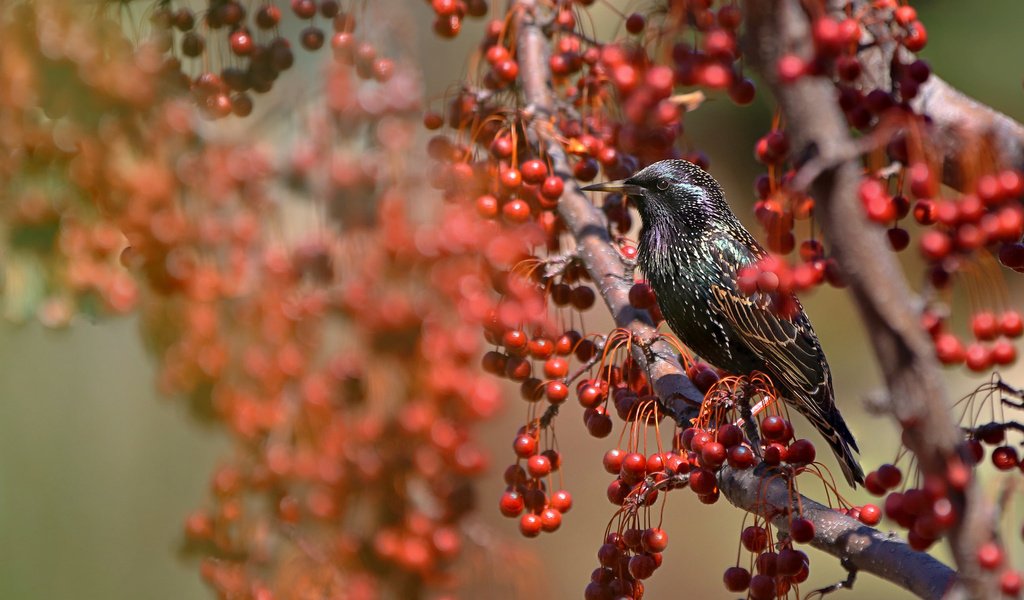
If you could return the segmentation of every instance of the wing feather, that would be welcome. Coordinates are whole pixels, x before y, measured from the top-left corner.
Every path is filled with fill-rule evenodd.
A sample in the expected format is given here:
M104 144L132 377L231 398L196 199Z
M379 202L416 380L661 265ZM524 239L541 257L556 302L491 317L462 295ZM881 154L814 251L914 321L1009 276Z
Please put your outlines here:
M754 264L767 253L752 239L742 242L726 236L718 236L712 242L719 265L729 276L721 278L721 283L712 286L712 302L729 327L737 332L751 351L761 359L777 387L792 400L805 405L809 417L817 416L826 421L833 411L830 374L818 341L798 301L796 313L791 319L773 312L771 296L761 293L746 295L736 287L736 271L744 266Z

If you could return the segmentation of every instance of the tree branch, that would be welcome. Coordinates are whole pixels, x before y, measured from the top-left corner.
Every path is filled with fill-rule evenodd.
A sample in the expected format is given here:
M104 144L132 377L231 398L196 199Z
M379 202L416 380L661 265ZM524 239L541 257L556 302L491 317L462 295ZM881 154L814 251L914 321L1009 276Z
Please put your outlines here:
M567 181L567 187L558 207L559 213L579 247L579 255L618 325L627 329L638 339L655 340L656 330L642 312L635 309L628 303L628 291L633 282L624 277L627 270L608 235L603 215L583 196L573 178L563 148L550 133L553 106L547 57L550 42L543 33L534 0L518 0L515 5L517 22L521 85L534 118L530 125L544 145L557 173ZM914 551L902 542L804 497L798 496L806 517L816 524L816 534L812 544L818 548L849 561L854 566L897 584L924 598L939 598L955 578L954 572L930 556ZM792 498L781 480L763 478L751 471L738 471L726 468L719 475L720 489L730 502L744 510L760 515L780 515L791 508ZM658 340L649 346L649 353L635 347L634 358L647 366L656 393L666 402L683 409L683 414L694 414L694 405L680 405L680 399L699 402L702 396L684 374L668 344ZM789 524L781 516L773 522L784 530Z
M806 77L790 85L780 82L775 65L785 53L794 52L806 58L812 54L809 20L797 1L747 0L748 48L746 54L765 79L782 108L794 149L813 148L822 156L837 158L812 184L812 194L816 199L820 219L861 314L890 393L891 411L904 429L903 442L915 453L922 473L947 481L947 470L952 461L958 461L957 446L962 438L953 420L947 391L932 347L912 305L912 293L893 254L887 252L882 229L869 223L856 198L862 167L858 158L847 158L852 142L846 122L836 102L833 84L826 79ZM978 566L975 553L980 541L991 532L991 508L972 483L962 492L950 489L950 498L962 519L950 530L950 540L962 582L972 598L992 597L995 591L993 578L984 576Z
M904 541L893 533L884 533L808 498L800 497L802 516L814 522L816 533L811 545L844 561L856 569L873 574L908 590L921 598L937 599L942 597L955 581L955 572L929 554L915 551ZM721 492L734 505L751 513L773 515L772 522L780 531L789 531L788 513L794 506L787 484L781 477L763 478L753 470L738 471L726 468L720 478Z
M1024 126L1006 115L964 94L933 73L920 87L917 95L909 103L917 113L931 117L930 139L941 160L944 184L961 190L969 182L964 179L963 167L976 162L982 148L994 154L995 162L1004 168L1024 169ZM866 48L858 54L863 70L859 83L863 89L892 89L891 67L894 54L898 54L900 61L907 64L916 59L913 54L894 40L882 37L882 23L867 29L860 43ZM844 7L850 0L830 0L829 10L838 17L844 16ZM868 3L863 0L853 2L855 12L867 9Z

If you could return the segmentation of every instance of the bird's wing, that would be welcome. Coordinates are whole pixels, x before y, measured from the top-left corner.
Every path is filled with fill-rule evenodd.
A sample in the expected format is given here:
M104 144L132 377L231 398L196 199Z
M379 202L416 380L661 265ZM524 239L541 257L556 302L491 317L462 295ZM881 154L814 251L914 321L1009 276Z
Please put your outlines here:
M736 284L738 271L745 266L753 265L767 253L753 240L738 240L733 236L719 235L710 240L713 254L726 276L719 279L723 283L712 285L712 303L730 327L739 334L749 349L763 360L775 385L788 395L800 395L790 399L806 405L806 410L825 419L833 411L831 393L822 387L830 387L830 378L820 345L798 300L796 314L791 319L777 314L771 308L772 300L768 294L756 293L748 296L740 291Z

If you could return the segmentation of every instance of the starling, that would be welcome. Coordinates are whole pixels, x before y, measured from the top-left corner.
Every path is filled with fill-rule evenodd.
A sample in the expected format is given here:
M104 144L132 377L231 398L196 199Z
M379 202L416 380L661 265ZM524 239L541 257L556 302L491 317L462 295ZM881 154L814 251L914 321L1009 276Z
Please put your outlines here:
M642 220L638 251L639 264L656 294L660 309L673 332L694 352L712 364L731 373L745 376L756 370L769 375L781 397L803 414L829 442L850 485L863 482L863 472L852 451L859 451L853 436L836 407L829 366L813 329L797 298L791 298L795 309L783 315L774 310L770 293L744 294L738 287L738 273L769 255L733 214L716 179L697 166L684 160L666 160L651 164L628 179L583 187L587 191L621 192L634 200Z

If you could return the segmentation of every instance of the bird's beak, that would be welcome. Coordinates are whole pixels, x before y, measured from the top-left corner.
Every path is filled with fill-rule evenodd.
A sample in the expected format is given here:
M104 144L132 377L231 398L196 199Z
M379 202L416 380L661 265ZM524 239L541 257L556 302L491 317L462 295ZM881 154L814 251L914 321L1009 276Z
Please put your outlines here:
M642 195L644 188L638 185L627 183L626 180L619 180L602 183L594 184L579 188L583 191L593 191L606 192L621 193L628 196L638 196Z

